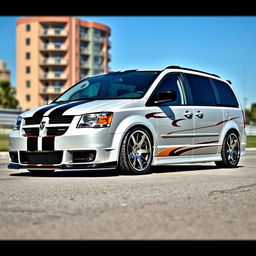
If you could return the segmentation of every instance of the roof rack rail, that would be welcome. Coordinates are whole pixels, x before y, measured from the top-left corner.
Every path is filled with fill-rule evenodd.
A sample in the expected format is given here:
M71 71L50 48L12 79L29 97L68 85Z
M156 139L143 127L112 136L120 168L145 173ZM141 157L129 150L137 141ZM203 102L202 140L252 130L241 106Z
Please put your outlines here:
M220 78L221 77L215 74L210 73L199 70L189 68L177 66L175 66L171 65L173 66L168 66L164 69L182 69L190 71L194 71L210 75Z

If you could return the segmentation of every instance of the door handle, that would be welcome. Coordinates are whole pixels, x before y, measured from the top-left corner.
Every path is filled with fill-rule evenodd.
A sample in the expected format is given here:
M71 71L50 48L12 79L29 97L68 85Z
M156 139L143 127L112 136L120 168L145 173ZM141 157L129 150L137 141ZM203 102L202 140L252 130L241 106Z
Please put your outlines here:
M204 117L203 116L203 113L200 111L198 111L194 114L200 118Z
M188 118L190 118L192 116L192 112L188 111L186 111L182 114Z

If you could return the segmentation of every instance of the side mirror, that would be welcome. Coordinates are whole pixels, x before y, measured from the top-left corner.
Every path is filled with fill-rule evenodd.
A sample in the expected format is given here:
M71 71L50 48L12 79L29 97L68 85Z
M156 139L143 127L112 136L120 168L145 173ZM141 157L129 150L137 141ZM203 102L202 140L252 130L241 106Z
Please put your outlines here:
M176 100L177 98L176 92L171 90L162 90L164 91L160 91L157 96L157 100L153 103L158 103L171 102Z

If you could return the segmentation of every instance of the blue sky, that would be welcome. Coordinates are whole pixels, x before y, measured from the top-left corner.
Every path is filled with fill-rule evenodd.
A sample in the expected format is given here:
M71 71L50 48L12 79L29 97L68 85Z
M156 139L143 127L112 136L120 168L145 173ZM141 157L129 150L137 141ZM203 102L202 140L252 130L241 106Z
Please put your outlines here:
M139 68L155 68L160 69L170 65L179 65L202 70L220 75L222 78L231 80L233 86L237 92L241 102L244 104L244 98L247 97L247 106L256 101L256 17L244 16L239 16L235 17L229 16L143 16L104 16L100 17L96 16L87 16L83 17L79 16L79 18L101 22L111 27L112 33L110 39L112 46L110 53L112 57L111 61L109 65L112 70L117 70ZM15 40L16 36L15 27L17 17L13 16L2 16L0 19L0 30L1 34L0 47L0 60L4 60L8 62L8 67L11 71L11 82L14 87L16 84L16 44Z

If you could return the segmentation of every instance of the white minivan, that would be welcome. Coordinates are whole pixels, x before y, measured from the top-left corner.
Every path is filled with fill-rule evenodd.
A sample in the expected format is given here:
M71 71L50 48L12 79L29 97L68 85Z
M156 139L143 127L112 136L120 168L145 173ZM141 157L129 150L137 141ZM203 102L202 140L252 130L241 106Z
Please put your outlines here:
M51 104L24 112L17 119L9 138L10 163L7 167L17 169L24 168L36 175L50 174L55 170L74 170L118 168L121 172L133 174L144 174L150 171L151 166L167 165L177 163L189 163L214 161L218 167L237 167L241 155L245 154L246 141L244 113L237 97L231 86L231 82L222 79L217 75L178 66L169 66L162 70L128 70L108 73L86 78L80 81L54 100Z

